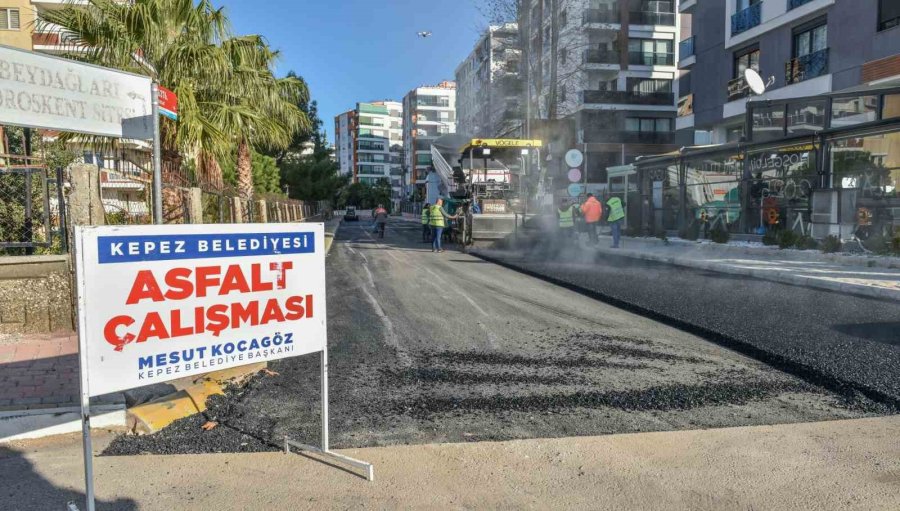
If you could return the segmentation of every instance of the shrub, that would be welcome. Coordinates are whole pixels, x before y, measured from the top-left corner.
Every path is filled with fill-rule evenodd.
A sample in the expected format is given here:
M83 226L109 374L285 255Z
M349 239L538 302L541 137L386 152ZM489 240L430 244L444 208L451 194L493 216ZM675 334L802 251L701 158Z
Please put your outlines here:
M641 235L641 230L639 226L633 225L628 227L628 228L624 230L624 235L630 237L637 237Z
M776 231L772 230L767 230L762 238L762 243L767 246L773 246L778 244Z
M721 244L729 243L728 242L730 238L730 233L726 230L721 228L717 228L710 232L710 238L713 242Z
M900 232L892 238L890 246L891 251L892 255L900 256Z
M797 235L791 230L780 230L777 235L777 243L780 249L786 249L795 246L797 238Z
M836 253L841 251L842 247L841 240L837 236L833 235L829 235L822 241L821 248L824 253Z
M804 235L800 236L796 239L795 246L796 248L802 250L812 250L818 248L818 243L812 236Z

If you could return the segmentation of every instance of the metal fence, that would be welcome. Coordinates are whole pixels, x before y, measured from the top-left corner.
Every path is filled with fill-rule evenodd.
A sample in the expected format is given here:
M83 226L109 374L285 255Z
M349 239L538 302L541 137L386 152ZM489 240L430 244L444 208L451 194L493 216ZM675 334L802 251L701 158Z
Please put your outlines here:
M0 167L0 253L7 255L28 255L36 253L60 253L66 251L65 226L65 211L58 206L64 202L62 187L63 177L61 171L51 171L28 160L27 165L10 164ZM13 163L12 159L3 156L4 163Z

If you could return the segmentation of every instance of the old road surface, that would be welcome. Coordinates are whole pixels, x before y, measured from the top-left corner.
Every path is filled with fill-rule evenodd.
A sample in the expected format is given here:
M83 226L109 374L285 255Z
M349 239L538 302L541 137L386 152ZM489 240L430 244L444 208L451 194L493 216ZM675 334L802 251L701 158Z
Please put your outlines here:
M453 250L435 255L422 240L418 223L391 219L384 240L373 239L369 222L343 224L327 262L332 446L339 448L411 443L452 442L690 429L813 421L880 415L894 411L863 396L835 393L683 331L546 282ZM120 436L106 449L105 454L228 452L279 450L285 434L307 443L318 443L318 356L312 355L269 364L278 375L259 375L245 385L210 399L207 414L180 420L153 436ZM221 426L204 433L200 427L207 420L217 420Z

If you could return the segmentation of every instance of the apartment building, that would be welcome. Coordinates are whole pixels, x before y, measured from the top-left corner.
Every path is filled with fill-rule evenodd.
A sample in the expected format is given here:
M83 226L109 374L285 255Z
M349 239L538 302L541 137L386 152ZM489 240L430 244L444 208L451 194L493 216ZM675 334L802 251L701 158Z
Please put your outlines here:
M500 138L521 136L524 112L520 104L523 82L520 72L521 54L519 43L518 25L514 22L501 25L492 25L481 36L470 54L456 69L457 97L456 102L457 132L477 137L487 137Z
M432 141L443 135L456 132L456 101L457 91L455 82L445 81L433 86L423 86L412 90L403 98L403 142L407 184L406 195L411 194L417 189L423 193L428 170L432 166L431 147Z
M777 101L815 96L861 87L884 86L900 82L900 0L690 0L681 2L680 13L692 15L692 35L681 42L679 66L685 73L680 84L681 97L677 126L679 141L685 144L735 142L746 138L745 114L748 99ZM754 98L744 78L746 68L756 69L769 85L763 98ZM813 122L825 113L807 110L787 115L809 117L802 122ZM773 112L782 121L785 114Z
M537 125L550 125L541 132L528 127L531 135L547 139L551 156L550 172L555 176L554 188L560 193L569 183L564 176L568 171L562 162L562 154L573 146L586 152L586 182L591 183L606 183L606 168L631 163L637 156L661 153L673 149L678 90L678 44L680 24L675 1L625 0L524 0L519 11L519 23L522 40L527 41L525 48L526 107ZM574 131L571 137L561 133L568 130Z
M403 110L400 102L386 100L366 103L357 103L356 108L335 117L335 154L342 174L352 176L353 182L375 184L381 179L387 179L391 183L394 199L400 200L403 186L402 165L401 159L403 143Z

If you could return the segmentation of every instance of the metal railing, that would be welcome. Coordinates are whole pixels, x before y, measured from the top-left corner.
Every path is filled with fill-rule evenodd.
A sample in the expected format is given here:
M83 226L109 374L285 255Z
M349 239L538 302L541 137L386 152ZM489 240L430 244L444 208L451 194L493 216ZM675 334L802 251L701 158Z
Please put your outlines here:
M589 49L584 51L583 62L586 64L620 64L620 53L616 51L612 51L603 49Z
M582 104L624 104L647 105L658 105L675 106L674 94L670 92L654 92L608 91L586 90L582 92Z
M27 255L34 254L36 249L52 252L65 252L65 227L66 223L64 207L65 201L62 184L63 176L62 170L52 171L40 166L31 167L3 166L0 170L0 255Z
M681 41L679 44L679 59L685 59L690 57L695 54L695 36L691 36L691 37Z
M674 138L674 133L670 132L641 132L588 127L584 131L584 141L590 143L631 143L654 144L669 144L673 142Z
M674 65L674 54L672 53L646 52L640 51L629 51L629 64L633 65L656 66L670 66Z
M792 59L785 64L785 75L787 84L792 84L797 83L827 74L829 67L829 49L826 48L822 50L814 52Z
M618 7L616 6L610 9L588 9L584 11L582 23L583 25L597 23L603 23L616 24L621 23Z
M761 24L761 16L762 2L759 2L748 7L732 15L731 20L731 33L732 37L748 30Z
M642 11L633 11L629 13L629 24L646 25L675 26L676 14L672 12Z
M750 93L750 89L744 77L739 77L729 81L727 87L727 99L729 102L748 97Z
M788 0L788 10L791 10L801 6L812 1L813 0Z

